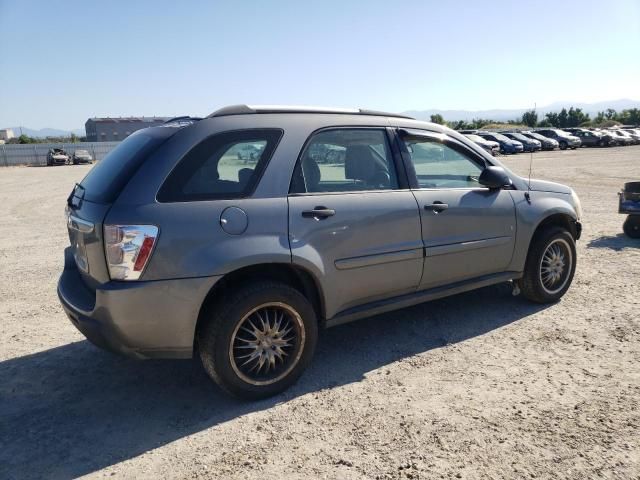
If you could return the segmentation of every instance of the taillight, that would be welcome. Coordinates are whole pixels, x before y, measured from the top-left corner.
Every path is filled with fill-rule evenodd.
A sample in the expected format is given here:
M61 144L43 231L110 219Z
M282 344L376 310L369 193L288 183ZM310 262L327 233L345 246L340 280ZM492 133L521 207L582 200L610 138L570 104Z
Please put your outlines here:
M105 254L111 280L137 280L145 269L154 247L158 233L158 227L150 225L104 225L104 234Z

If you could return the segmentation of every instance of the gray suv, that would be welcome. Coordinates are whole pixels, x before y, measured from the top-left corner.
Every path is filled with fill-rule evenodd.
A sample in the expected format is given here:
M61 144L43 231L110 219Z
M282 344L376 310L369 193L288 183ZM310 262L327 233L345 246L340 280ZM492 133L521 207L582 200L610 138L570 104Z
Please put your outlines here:
M58 296L71 322L95 345L137 358L190 358L197 353L209 375L226 391L245 398L262 398L282 391L298 379L312 359L320 329L508 280L530 300L543 303L558 301L570 286L576 267L575 241L581 236L580 202L571 188L555 183L520 178L469 139L447 128L398 115L362 110L337 110L251 106L224 107L204 119L183 118L133 133L91 170L69 195L66 208L70 246L65 251L65 266L58 285ZM242 154L248 147L257 154L248 157Z

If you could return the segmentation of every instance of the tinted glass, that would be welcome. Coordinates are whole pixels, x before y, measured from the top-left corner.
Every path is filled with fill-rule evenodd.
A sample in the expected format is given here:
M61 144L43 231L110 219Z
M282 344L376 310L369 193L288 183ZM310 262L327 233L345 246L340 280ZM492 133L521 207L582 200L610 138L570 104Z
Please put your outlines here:
M477 188L481 186L478 182L478 178L484 168L470 158L449 146L436 140L407 138L404 142L409 152L412 164L414 168L419 188Z
M282 130L270 129L246 130L221 133L208 138L188 152L171 173L158 193L158 201L165 202L191 201L245 197L252 193L282 134Z
M398 189L397 178L385 131L376 129L336 129L322 131L311 137L297 164L291 188L292 193L344 192L374 190Z
M84 199L99 203L112 203L129 180L137 170L147 156L159 146L174 130L168 129L154 129L161 132L146 132L142 130L124 140L103 159L96 164L80 183L84 189Z
M509 138L501 134L497 133L494 133L490 135L497 141L499 141L506 142L510 140Z

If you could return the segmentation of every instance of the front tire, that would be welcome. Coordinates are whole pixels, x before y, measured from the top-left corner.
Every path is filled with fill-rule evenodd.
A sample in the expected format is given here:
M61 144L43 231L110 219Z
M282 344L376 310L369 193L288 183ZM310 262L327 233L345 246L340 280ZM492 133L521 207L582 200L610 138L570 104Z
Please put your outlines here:
M564 142L560 142L559 147L562 150L566 150L568 148L568 144L567 143L563 141Z
M575 240L569 231L560 227L551 227L537 234L532 241L527 257L524 274L520 282L521 290L525 298L537 303L550 303L558 301L568 290L574 277L576 265L576 257Z
M629 215L625 221L623 225L623 230L625 234L631 238L635 239L640 238L640 216L636 215Z
M310 302L297 290L285 284L269 281L262 281L246 287L210 307L205 323L199 331L197 340L202 363L209 376L224 390L237 397L253 400L269 397L284 391L296 382L310 363L317 343L318 329L316 314Z

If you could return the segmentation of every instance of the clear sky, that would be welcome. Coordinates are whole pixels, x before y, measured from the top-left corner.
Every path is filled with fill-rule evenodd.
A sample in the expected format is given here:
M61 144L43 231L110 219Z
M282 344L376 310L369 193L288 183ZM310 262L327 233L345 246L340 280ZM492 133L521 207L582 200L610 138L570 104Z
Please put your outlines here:
M490 0L408 1L240 1L0 0L0 126L82 128L88 116L208 114L220 106L237 103L292 104L351 106L392 111L438 108L472 110L540 106L557 101L591 102L624 98L640 99L640 0L598 1L585 0L497 1Z

